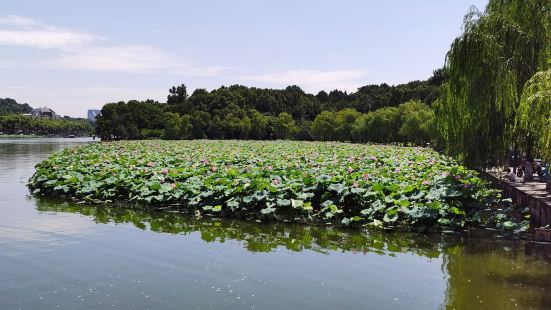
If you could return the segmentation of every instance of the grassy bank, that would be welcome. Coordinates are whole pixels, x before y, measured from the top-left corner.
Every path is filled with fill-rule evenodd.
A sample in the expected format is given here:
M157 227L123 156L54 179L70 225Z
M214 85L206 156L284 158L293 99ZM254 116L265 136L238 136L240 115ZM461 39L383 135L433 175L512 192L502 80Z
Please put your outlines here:
M499 202L499 195L477 176L476 172L465 168L449 158L424 148L366 145L328 142L252 141L224 141L196 140L192 141L132 141L101 143L63 150L39 164L28 185L36 195L69 197L78 201L102 203L126 202L155 207L175 207L202 215L311 222L417 228L434 227L457 228L482 224L515 228L516 224L508 221L506 215L491 212Z

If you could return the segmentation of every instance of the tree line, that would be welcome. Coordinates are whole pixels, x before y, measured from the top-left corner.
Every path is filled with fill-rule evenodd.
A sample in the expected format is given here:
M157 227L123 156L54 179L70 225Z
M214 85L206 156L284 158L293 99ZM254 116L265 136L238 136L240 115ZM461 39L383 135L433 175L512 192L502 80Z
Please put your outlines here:
M15 100L10 98L0 98L0 115L2 115L14 113L29 113L33 110L31 106L30 106L26 103L21 104L19 103Z
M419 143L431 141L429 130L433 115L429 106L438 97L439 87L445 79L442 70L436 70L431 78L425 81L415 81L394 86L385 84L363 86L353 93L337 90L329 92L321 91L315 95L307 93L297 86L290 86L283 89L264 89L239 85L225 86L213 90L197 89L189 96L185 84L170 88L166 103L160 103L152 100L109 103L104 106L96 121L96 132L103 140L160 138L169 139L283 139L393 142L398 141ZM339 126L338 134L326 126ZM375 127L379 132L375 135L366 135ZM416 112L409 118L404 115L405 111ZM385 135L384 128L389 128L390 136ZM379 121L379 116L387 117L387 121ZM335 118L330 121L323 121L328 118Z
M411 143L419 145L431 142L434 137L434 113L430 107L416 99L402 104L397 107L385 107L366 113L361 113L352 108L347 108L337 112L325 111L319 114L313 122L310 128L312 137L316 140L325 141L342 141L365 142L388 143L396 142Z
M19 103L15 100L10 98L0 98L0 134L15 134L32 135L55 136L66 136L70 135L81 136L87 136L94 133L94 127L86 119L76 119L68 117L52 119L51 118L35 117L24 115L32 112L33 108L26 103Z
M94 127L86 120L82 119L69 119L65 118L55 119L39 117L34 117L26 115L16 114L5 114L0 116L0 133L5 134L41 135L46 136L66 136L70 135L81 136L88 136L94 133Z

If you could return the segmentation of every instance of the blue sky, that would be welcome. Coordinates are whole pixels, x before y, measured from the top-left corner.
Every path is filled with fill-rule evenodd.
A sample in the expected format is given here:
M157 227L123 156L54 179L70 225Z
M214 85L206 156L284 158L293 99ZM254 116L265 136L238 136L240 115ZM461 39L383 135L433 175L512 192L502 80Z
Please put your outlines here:
M32 1L20 0L0 2L0 97L9 97L36 107L49 106L62 115L85 117L88 108L99 108L107 102L134 99L153 99L165 102L170 86L185 83L190 91L196 88L214 89L222 85L241 84L250 86L279 88L295 84L310 92L337 89L352 91L361 85L386 82L392 84L428 78L434 69L441 67L452 40L460 34L463 16L472 4L483 10L488 0L459 0L329 1L319 0L239 1L175 1L124 1L118 0L72 1L66 0Z

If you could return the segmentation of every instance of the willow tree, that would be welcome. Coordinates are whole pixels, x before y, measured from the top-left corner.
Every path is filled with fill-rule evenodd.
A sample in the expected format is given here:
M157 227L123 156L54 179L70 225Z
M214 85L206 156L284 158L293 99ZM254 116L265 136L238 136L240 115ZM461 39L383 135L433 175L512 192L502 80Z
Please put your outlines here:
M551 68L549 70L538 72L525 84L517 114L515 131L518 136L524 138L520 143L527 148L531 149L535 148L541 156L548 160L551 160ZM551 187L551 183L548 183L548 188Z
M507 148L513 146L516 140L513 134L514 122L524 85L535 73L547 66L551 48L550 23L550 0L491 0L483 13L472 7L465 17L462 35L454 40L446 57L444 69L449 79L443 86L440 97L435 104L437 119L437 127L442 137L447 151L470 165L481 167L496 163L505 156Z

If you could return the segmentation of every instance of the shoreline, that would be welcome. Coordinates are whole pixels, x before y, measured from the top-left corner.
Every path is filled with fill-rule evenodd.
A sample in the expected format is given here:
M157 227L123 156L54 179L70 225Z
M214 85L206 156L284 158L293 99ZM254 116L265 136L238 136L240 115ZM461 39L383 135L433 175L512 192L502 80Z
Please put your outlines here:
M7 134L9 135L0 135L0 139L16 139L14 138L21 139L40 138L88 138L86 137L92 138L92 136L82 135L83 136L77 135L75 135L71 137L67 136L59 135L11 135Z

